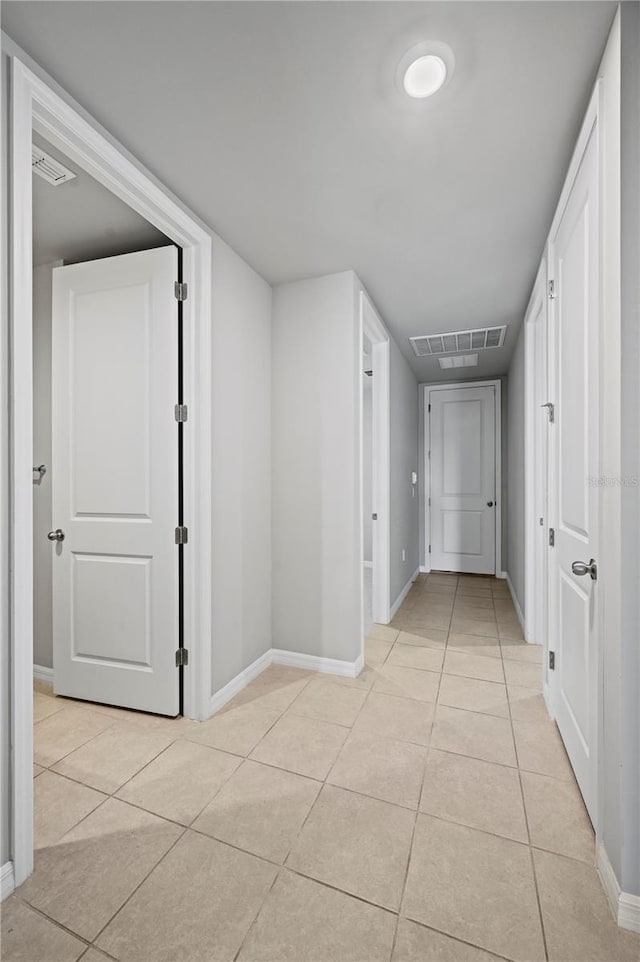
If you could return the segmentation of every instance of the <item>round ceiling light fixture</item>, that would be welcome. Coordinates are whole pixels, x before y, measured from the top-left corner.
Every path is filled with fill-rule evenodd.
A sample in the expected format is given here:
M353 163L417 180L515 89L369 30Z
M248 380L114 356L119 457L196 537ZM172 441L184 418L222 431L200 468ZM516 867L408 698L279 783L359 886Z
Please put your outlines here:
M404 74L403 81L403 89L411 98L422 99L432 96L444 85L447 77L447 69L442 57L432 54L419 57L409 64Z

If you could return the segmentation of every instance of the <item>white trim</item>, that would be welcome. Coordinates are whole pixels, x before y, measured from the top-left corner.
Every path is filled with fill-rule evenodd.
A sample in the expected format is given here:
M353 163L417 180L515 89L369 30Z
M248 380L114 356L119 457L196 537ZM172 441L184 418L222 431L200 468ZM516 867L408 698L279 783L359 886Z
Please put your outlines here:
M38 665L34 663L33 668L33 676L34 680L48 685L53 685L54 679L54 672L52 668Z
M4 863L0 869L0 901L4 901L9 895L11 895L15 888L14 869L13 862L9 861Z
M190 550L185 553L185 645L190 649L190 666L185 675L185 715L194 718L207 717L210 697L211 613L209 601L211 589L211 236L186 208L181 205L90 118L53 90L53 84L34 73L15 54L12 58L11 146L10 369L11 506L10 559L11 575L10 621L11 625L12 847L16 885L20 885L33 870L33 721L32 712L33 668L32 424L32 194L31 149L33 128L184 250L184 279L189 283L190 297L185 303L184 348L185 400L193 413L184 446L185 522L190 527Z
M521 626L524 634L525 630L525 619L512 582L507 571L504 575L510 592L512 601Z
M271 649L272 659L273 664L283 665L315 671L321 673L329 673L344 677L354 678L358 676L362 670L364 663L364 659L362 655L352 662L279 649Z
M502 580L506 580L508 576L507 572L505 571L499 571L501 572L496 572L496 573L495 577Z
M373 568L373 562L371 561L365 561L367 560L363 561L363 567L366 568Z
M622 928L635 932L640 932L640 896L622 891L602 841L598 841L596 848L596 868L601 882L617 923Z
M476 381L423 383L418 386L424 389L423 398L424 432L424 475L425 561L429 561L429 552L431 520L431 512L429 504L430 490L430 467L428 453L430 446L430 437L429 396L431 392L455 389L493 386L495 390L495 559L495 574L501 571L502 567L502 382L499 378Z
M430 573L431 569L430 568L425 566L426 565L420 565L419 569L419 573Z
M208 718L218 711L232 698L272 664L272 648L267 651L237 675L210 698L208 709Z
M410 591L417 577L420 572L420 568L417 568L416 570L407 582L392 605L390 611L390 620L392 620Z

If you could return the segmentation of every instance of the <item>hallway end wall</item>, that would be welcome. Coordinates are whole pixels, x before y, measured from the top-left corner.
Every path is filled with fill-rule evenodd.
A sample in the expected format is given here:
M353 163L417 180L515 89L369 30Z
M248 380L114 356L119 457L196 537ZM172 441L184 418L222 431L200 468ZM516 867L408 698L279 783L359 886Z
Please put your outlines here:
M418 429L418 384L415 375L394 341L390 339L390 577L390 603L392 607L419 568L419 487L411 483L412 472L416 472L420 480L423 470L419 458ZM403 549L405 553L404 562L402 556Z
M507 437L508 441L507 472L508 479L506 505L507 551L504 565L521 610L525 614L525 330L522 324L512 357L507 380Z

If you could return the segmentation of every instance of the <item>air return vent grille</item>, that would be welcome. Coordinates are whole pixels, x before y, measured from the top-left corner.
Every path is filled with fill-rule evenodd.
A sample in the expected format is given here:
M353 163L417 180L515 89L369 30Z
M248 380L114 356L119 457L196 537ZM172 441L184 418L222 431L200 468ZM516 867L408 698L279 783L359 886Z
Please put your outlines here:
M474 351L501 347L504 342L506 331L506 326L479 329L414 337L409 338L416 357L438 356L472 350Z
M32 170L50 184L56 186L74 179L76 175L38 147L32 144Z

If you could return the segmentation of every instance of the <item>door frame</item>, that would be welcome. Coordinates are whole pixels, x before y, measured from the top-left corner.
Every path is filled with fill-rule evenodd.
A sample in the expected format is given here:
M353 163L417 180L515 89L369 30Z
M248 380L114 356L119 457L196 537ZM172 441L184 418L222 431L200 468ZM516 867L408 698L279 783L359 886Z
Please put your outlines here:
M361 636L364 647L364 531L363 516L364 494L363 460L363 430L362 352L364 337L370 341L373 373L372 401L372 508L379 516L372 529L372 615L374 623L388 624L390 620L390 338L382 320L365 291L361 289L360 294L357 363L359 422L359 504L359 539Z
M424 475L425 559L424 572L432 571L429 547L431 539L431 508L429 502L431 492L430 457L430 414L429 410L430 396L432 392L475 387L493 386L495 390L495 489L496 493L495 530L495 576L501 578L507 577L502 570L502 413L502 383L500 378L474 381L424 383L423 411L424 419Z
M190 546L185 556L184 635L191 661L184 680L184 713L191 718L207 718L210 693L211 636L211 403L211 236L200 222L77 104L65 99L8 49L11 60L10 123L10 262L11 298L9 306L10 369L10 557L11 759L12 857L16 887L33 871L33 649L32 336L32 191L31 142L34 129L183 249L184 280L188 283L189 296L184 305L184 391L190 414L188 431L184 431L184 516L190 531Z

